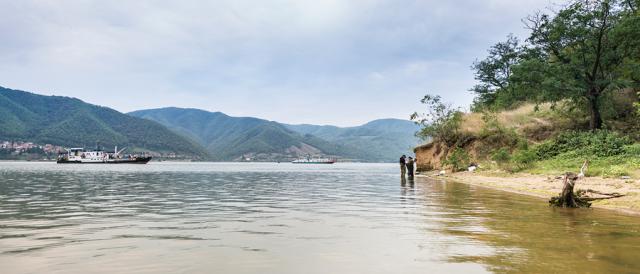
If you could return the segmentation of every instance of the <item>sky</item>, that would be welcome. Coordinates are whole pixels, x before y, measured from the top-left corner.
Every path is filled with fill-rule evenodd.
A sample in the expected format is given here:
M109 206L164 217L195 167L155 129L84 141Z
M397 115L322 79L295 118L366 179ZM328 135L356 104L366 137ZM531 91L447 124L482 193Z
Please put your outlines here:
M110 107L122 112L172 106L218 111L234 116L249 116L289 123L328 124L342 126L359 125L378 118L407 119L412 112L422 110L419 100L427 93L440 95L453 105L467 108L474 98L469 90L475 83L470 65L476 60L484 58L488 48L511 33L522 38L528 36L521 19L552 4L548 0L454 0L450 1L422 0L201 0L163 1L150 0L122 1L58 1L0 0L0 86L43 94L75 97L90 103Z

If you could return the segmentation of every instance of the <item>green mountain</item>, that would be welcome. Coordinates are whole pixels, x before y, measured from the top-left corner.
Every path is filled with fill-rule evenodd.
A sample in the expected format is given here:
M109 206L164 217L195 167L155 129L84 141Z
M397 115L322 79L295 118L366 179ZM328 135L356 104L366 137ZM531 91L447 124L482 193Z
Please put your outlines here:
M64 146L92 146L99 142L102 146L111 147L117 145L121 147L128 147L132 150L142 150L160 153L172 153L197 158L206 158L206 151L194 141L175 133L158 123L126 115L112 109L86 103L78 99L66 97L37 95L32 93L0 87L0 140L20 140Z
M256 118L244 117L231 117L219 112L211 112L195 109L171 108L160 109L142 110L129 113L130 115L155 121L164 125L173 130L198 142L205 147L215 160L240 160L243 156L259 160L287 160L308 155L319 155L345 158L359 161L382 162L394 161L402 154L408 154L419 142L413 135L419 127L409 121L393 119L377 120L358 127L342 128L331 126L299 125L288 125Z
M212 112L196 109L172 108L163 108L131 112L130 115L155 121L164 125L178 133L191 138L207 148L208 152L214 160L241 160L245 157L257 160L288 160L309 155L318 155L363 160L370 159L372 155L364 150L360 150L326 141L310 134L301 134L289 129L283 125L276 122L247 117L232 117L219 112Z
M414 134L420 129L418 125L410 121L397 119L379 119L360 126L343 128L332 126L321 126L304 124L302 125L286 125L287 128L302 134L310 134L331 142L336 143L353 148L357 150L367 150L372 154L371 157L377 161L384 161L386 162L395 161L401 154L412 155L413 148L420 144L420 140Z

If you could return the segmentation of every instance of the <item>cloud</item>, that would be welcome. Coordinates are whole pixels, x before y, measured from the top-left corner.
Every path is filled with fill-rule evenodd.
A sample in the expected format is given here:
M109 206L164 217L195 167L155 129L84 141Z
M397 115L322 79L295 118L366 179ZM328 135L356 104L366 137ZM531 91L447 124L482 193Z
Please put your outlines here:
M462 107L472 101L466 90L473 85L473 75L469 68L474 59L483 57L488 47L511 33L526 35L519 19L550 4L543 0L433 1L356 0L352 1L271 0L267 1L230 0L208 1L142 1L3 1L0 11L0 85L43 93L72 96L94 103L125 111L151 107L172 106L195 107L238 115L254 116L294 123L324 123L351 125L382 117L406 118L408 114L420 108L418 101L427 92L439 93Z

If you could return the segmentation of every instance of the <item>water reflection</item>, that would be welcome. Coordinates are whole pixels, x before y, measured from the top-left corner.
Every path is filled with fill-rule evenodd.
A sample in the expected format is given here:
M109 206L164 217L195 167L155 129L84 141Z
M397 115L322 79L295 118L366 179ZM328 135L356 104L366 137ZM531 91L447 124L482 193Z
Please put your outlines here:
M452 218L440 221L444 226L440 232L481 242L495 248L496 253L484 255L462 255L449 257L451 262L472 262L487 265L491 271L500 272L529 273L557 272L578 273L632 273L640 270L639 254L640 248L640 228L638 220L628 216L618 215L608 211L589 209L585 210L557 209L546 206L543 200L502 193L462 184L440 184L427 182L425 186L431 186L433 191L444 192L440 202L447 204Z
M101 272L154 273L162 272L287 273L365 272L369 273L542 272L633 272L640 267L636 259L640 245L639 222L635 217L619 216L596 210L560 210L547 207L544 201L443 181L401 178L399 185L396 165L349 164L330 166L305 166L266 164L185 164L167 163L144 166L61 166L33 163L1 163L0 171L0 264L7 273L47 272L61 271L67 273Z

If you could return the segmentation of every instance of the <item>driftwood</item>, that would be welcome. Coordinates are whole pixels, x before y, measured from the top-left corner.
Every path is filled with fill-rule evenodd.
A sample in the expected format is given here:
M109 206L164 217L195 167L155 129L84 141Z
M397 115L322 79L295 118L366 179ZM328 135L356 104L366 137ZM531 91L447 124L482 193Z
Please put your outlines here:
M623 197L625 195L618 193L605 193L589 189L585 190L579 190L574 193L574 188L577 181L585 176L586 169L588 168L588 161L585 161L580 170L579 175L568 171L563 177L563 189L559 196L553 197L549 200L550 205L560 207L570 208L589 207L591 206L591 201ZM600 197L588 197L586 193L590 193L600 195Z
M581 177L576 174L571 172L566 172L564 178L564 184L563 189L559 196L551 198L549 202L553 206L573 208L584 207L590 207L591 204L589 202L582 199L581 195L574 193L574 187L577 181Z
M575 193L580 196L581 196L583 200L588 201L592 201L608 199L623 197L625 196L624 194L616 193L617 192L611 193L606 193L594 190L588 189L586 190L579 190ZM599 197L587 197L586 195L590 194L589 193L597 195L601 196Z

